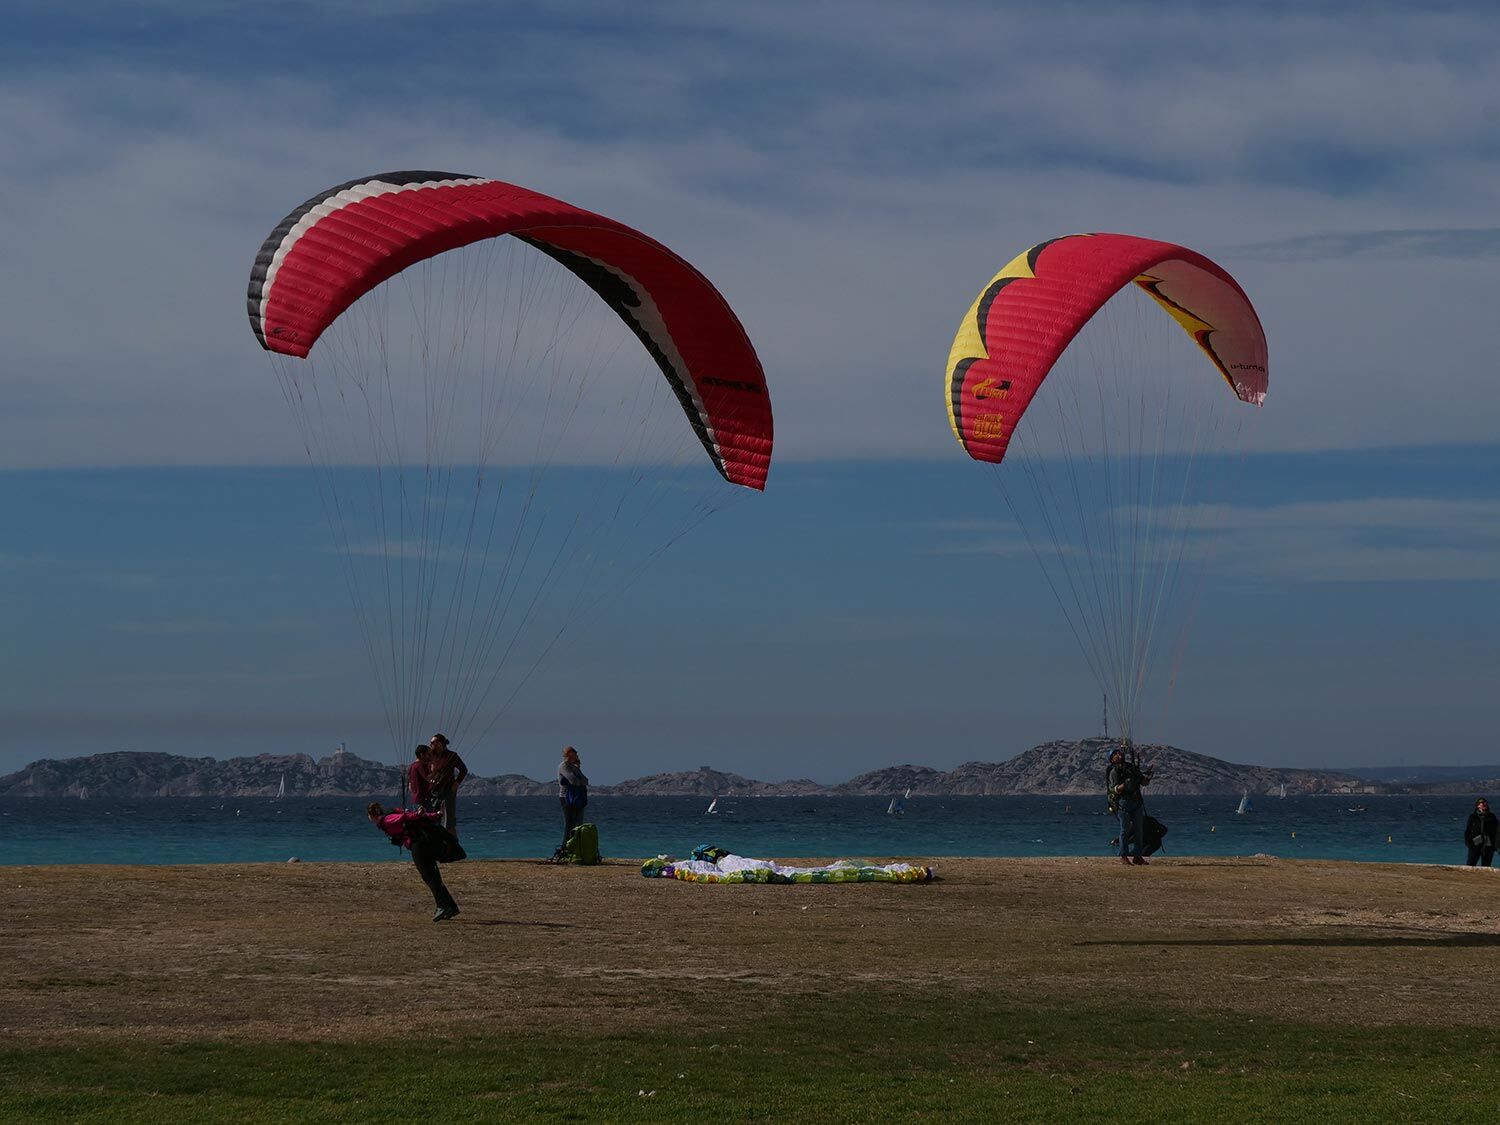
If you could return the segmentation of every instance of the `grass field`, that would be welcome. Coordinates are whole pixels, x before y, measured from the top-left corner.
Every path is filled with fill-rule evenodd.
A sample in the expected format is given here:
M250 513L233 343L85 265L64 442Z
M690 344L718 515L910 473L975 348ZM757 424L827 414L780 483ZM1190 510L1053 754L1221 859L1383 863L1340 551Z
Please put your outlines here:
M155 868L0 868L0 931L14 955L0 990L0 1114L8 1119L189 1120L350 1120L405 1111L454 1119L703 1120L1427 1120L1500 1119L1500 1019L1490 994L1500 936L1500 877L1456 868L1176 859L1140 871L1090 860L938 860L934 886L707 887L641 879L629 865L577 870L511 862L461 864L449 872L464 915L434 926L413 870L399 863Z

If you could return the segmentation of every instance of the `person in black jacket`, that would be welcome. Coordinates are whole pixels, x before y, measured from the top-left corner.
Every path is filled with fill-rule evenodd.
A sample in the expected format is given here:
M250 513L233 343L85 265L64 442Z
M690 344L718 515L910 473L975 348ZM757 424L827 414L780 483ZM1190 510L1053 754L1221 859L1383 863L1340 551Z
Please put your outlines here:
M1487 867L1491 866L1500 834L1497 830L1500 826L1495 813L1491 811L1486 798L1478 797L1474 810L1468 817L1464 832L1464 838L1467 849L1467 866L1481 865Z
M1124 747L1116 746L1111 750L1106 775L1106 787L1111 809L1119 818L1121 830L1119 841L1119 859L1122 864L1146 865L1144 837L1145 813L1142 787L1150 783L1152 770L1141 768L1132 747L1128 759Z

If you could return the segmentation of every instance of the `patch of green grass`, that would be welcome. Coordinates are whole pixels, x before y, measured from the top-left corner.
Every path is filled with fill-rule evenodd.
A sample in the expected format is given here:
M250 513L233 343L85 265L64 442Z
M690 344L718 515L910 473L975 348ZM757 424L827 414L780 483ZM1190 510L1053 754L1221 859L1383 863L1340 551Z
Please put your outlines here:
M7 1118L142 1121L352 1121L407 1113L457 1120L649 1121L930 1119L986 1121L1084 1119L1217 1121L1354 1119L1369 1122L1500 1118L1500 1036L1488 1032L1400 1027L1305 1026L1226 1016L1169 1018L1149 1012L1149 1001L1134 997L1110 1008L1020 1009L964 992L865 990L829 997L741 999L682 1030L600 1035L575 1027L551 1036L519 1034L374 1043L109 1045L14 1049L0 1053L0 1116Z

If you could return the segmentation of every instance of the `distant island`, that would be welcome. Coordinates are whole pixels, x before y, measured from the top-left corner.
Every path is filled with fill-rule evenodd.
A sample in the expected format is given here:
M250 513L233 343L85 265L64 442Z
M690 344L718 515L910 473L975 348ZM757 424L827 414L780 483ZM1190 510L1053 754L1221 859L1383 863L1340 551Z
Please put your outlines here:
M398 767L365 759L341 749L317 761L307 754L267 754L223 760L141 752L114 752L67 759L42 759L0 779L0 799L20 798L323 797L392 797L401 790ZM731 796L754 797L878 796L1005 795L1101 796L1106 753L1116 742L1102 737L1045 743L999 763L969 762L947 771L909 764L875 770L831 786L805 779L765 782L704 766L691 771L658 774L591 788L598 796ZM1412 771L1398 780L1376 780L1350 772L1316 769L1288 769L1236 764L1165 745L1139 746L1142 758L1157 765L1151 792L1160 795L1280 795L1284 786L1288 796L1370 794L1456 794L1500 788L1500 767L1478 767L1465 778L1455 766ZM462 791L469 796L556 796L556 782L509 774L492 777L469 776Z

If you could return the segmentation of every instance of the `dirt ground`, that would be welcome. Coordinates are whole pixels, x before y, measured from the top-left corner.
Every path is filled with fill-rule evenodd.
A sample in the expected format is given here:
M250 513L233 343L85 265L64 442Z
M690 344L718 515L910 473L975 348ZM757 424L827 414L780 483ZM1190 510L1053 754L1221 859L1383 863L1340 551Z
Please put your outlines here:
M1106 1003L1129 980L1155 1011L1231 1012L1317 1022L1461 1024L1471 1020L1474 987L1490 992L1500 939L1500 869L1169 857L1141 870L1096 859L941 859L933 885L707 886L641 878L634 863L577 869L514 861L471 861L446 870L464 913L452 922L433 924L431 902L412 867L401 862L159 867L0 867L0 936L8 955L0 986L0 1038L13 1044L89 1036L156 1039L380 1039L414 1029L432 1033L543 1029L584 1017L602 1031L691 1024L774 994L830 995L851 988L943 987L1025 1004Z

